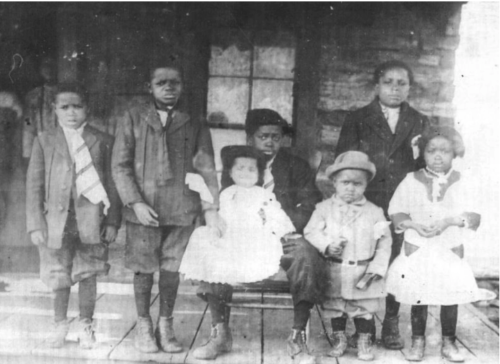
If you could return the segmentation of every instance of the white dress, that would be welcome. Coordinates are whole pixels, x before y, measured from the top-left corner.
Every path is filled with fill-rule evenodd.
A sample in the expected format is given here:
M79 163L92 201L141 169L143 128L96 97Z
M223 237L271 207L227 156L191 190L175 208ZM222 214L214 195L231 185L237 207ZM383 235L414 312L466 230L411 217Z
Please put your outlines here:
M281 257L283 253L282 246L280 239L286 234L294 231L295 229L290 219L282 209L274 194L258 186L247 188L234 185L224 190L220 195L220 216L225 220L227 228L223 236L219 238L213 228L205 226L197 228L192 234L181 264L179 272L184 274L186 279L201 280L213 283L241 283L256 282L269 277L278 272Z
M465 260L456 255L451 249L463 244L473 232L469 229L452 226L439 235L431 238L421 237L415 230L409 229L404 232L404 240L419 248L408 257L403 246L400 254L391 265L388 273L387 284L387 291L395 296L397 301L413 305L450 305L466 303L475 301L479 298L477 285L471 269ZM467 212L475 212L467 201L471 191L467 191L460 180L458 172L453 172L452 177L441 181L440 186L427 171L421 170L416 172L408 174L398 187L390 203L388 212L391 217L396 214L406 214L415 222L428 225L437 220Z

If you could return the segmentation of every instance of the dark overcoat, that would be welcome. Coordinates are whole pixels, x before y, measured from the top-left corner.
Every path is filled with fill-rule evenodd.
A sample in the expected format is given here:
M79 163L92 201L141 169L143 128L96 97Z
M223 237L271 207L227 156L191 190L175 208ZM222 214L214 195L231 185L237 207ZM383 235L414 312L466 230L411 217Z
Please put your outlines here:
M192 118L184 111L176 110L173 115L173 122L164 130L152 100L135 106L126 111L118 128L113 152L112 173L119 193L125 207L124 216L127 221L140 224L131 206L135 202L144 202L153 208L157 214L160 226L174 225L179 226L192 225L202 210L218 207L218 185L215 167L213 147L210 132L205 121ZM199 173L215 199L213 203L202 202L198 193L190 190L185 180L187 173ZM158 179L160 164L158 153L159 146L163 141L166 137L170 167L173 176L159 184Z
M27 177L26 195L27 227L28 232L39 230L48 230L47 247L56 249L61 247L64 230L68 216L70 201L73 193L75 212L81 241L85 244L96 244L101 243L100 233L102 225L111 225L119 228L121 221L121 203L111 176L111 157L113 145L113 137L102 132L87 124L84 128L82 136L89 150L94 166L105 189L111 205L106 215L103 214L103 204L94 204L82 195L76 198L75 187L75 167L70 156L64 133L61 127L52 128L38 134L34 141Z
M341 131L336 151L337 156L342 153L351 150L361 151L367 154L376 167L377 171L375 177L369 184L365 193L366 198L382 208L387 213L389 202L396 188L408 173L414 171L423 166L423 161L414 157L412 142L423 130L429 122L428 118L411 107L406 101L401 105L399 118L394 135L393 134L383 113L377 98L372 103L347 115L346 119Z
M314 210L316 203L322 200L322 195L317 188L315 182L316 173L311 168L307 162L300 158L291 154L284 149L280 149L273 162L271 172L273 176L275 185L273 191L284 210L293 222L297 232L301 233L309 220Z

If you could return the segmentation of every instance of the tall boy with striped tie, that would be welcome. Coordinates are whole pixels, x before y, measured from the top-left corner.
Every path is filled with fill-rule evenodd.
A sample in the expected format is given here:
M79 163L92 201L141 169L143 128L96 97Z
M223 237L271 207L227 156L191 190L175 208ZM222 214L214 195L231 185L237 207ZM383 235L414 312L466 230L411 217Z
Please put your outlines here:
M56 348L63 347L69 328L67 316L70 289L73 284L79 282L79 318L76 322L80 348L89 349L94 346L95 338L92 322L96 299L96 276L108 274L108 244L115 240L121 220L121 203L111 176L111 158L113 138L88 125L86 91L79 84L61 84L57 88L53 105L59 126L41 133L35 138L27 176L27 228L33 243L38 246L40 255L40 269L42 281L54 290L54 324L47 342L50 347Z

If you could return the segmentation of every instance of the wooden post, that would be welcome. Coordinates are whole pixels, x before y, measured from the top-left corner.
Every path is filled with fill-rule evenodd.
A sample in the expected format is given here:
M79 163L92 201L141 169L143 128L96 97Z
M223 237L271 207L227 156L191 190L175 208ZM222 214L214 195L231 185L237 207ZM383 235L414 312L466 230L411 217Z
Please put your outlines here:
M316 142L316 112L319 99L319 84L320 80L319 71L321 48L320 31L315 21L314 12L305 5L302 12L301 26L298 33L297 53L296 64L296 83L294 93L295 111L294 125L296 129L295 148L300 154L308 158L312 156Z

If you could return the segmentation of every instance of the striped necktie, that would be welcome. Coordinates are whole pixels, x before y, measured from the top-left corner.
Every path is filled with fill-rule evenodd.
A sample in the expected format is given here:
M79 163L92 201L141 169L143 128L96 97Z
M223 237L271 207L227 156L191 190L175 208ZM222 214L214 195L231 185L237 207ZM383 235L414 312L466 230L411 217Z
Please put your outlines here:
M263 188L272 192L274 188L275 184L274 182L274 178L272 174L272 166L270 163L266 168L264 172L264 181Z
M66 130L67 135L71 138L72 155L75 163L77 196L83 195L85 197L93 204L98 204L102 202L104 205L104 214L107 215L107 212L110 206L110 202L106 192L93 163L90 152L83 138L77 130Z

